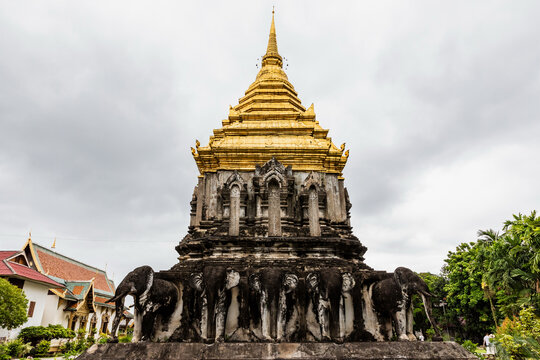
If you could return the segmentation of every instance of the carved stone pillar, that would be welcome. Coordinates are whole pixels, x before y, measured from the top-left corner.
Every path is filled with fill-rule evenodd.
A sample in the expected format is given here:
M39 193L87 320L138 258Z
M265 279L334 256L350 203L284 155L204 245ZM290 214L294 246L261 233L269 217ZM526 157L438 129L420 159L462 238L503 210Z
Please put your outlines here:
M240 188L236 185L231 188L230 194L230 208L229 231L229 235L234 236L239 236L239 228L240 206Z
M281 222L280 187L276 180L272 180L268 185L268 236L281 236Z
M310 232L310 236L320 236L321 234L319 219L319 207L318 194L316 189L313 185L309 190L308 207L308 212Z

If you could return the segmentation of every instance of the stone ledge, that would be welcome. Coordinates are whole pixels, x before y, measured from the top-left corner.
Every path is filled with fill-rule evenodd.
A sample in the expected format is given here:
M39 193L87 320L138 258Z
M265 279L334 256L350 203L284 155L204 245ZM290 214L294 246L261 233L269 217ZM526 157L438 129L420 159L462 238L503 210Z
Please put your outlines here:
M431 360L468 360L477 358L455 342L364 342L337 344L333 343L219 343L215 344L189 343L147 343L111 344L94 345L76 359L81 360L176 360L199 359L211 360L236 359L246 360L265 359L333 359L377 360L402 360L406 359Z

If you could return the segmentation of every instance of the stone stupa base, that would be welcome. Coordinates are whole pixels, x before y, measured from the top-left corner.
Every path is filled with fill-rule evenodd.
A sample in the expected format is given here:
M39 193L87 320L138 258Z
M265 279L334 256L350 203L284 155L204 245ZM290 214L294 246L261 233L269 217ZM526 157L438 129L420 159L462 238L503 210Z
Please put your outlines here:
M172 360L203 359L207 360L228 359L254 360L259 359L329 359L390 360L416 359L429 360L448 360L475 359L477 358L455 342L362 342L338 344L332 343L219 343L213 344L191 343L159 343L143 342L141 343L117 344L108 344L94 345L81 355L77 360Z

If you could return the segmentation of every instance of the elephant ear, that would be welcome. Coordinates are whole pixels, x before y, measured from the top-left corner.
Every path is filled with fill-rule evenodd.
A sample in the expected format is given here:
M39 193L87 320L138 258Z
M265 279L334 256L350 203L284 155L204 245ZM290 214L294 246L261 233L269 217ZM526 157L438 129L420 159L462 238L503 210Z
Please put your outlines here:
M399 268L396 268L393 275L394 275L394 279L398 285L402 290L407 286L407 280L404 275L404 272L405 268L401 267L397 267Z
M309 291L315 291L317 287L319 284L319 275L316 273L309 273L306 277L306 287L307 287Z
M204 285L203 274L202 272L198 272L196 273L192 273L189 280L189 283L191 287L199 292L202 292L203 290Z
M226 276L226 282L225 287L227 290L231 289L239 284L240 279L240 275L237 271L233 270L228 270Z
M283 279L282 283L286 290L287 289L289 291L296 289L298 282L298 276L297 276L294 274L290 273L286 273L283 278Z
M145 304L149 295L152 286L154 281L154 273L152 268L148 266L140 268L144 275L141 279L136 282L135 287L137 290L139 301L141 304ZM139 292L142 290L142 293Z
M258 274L251 274L248 279L248 283L250 288L258 292L261 290L261 286L260 279Z
M342 276L342 292L348 292L352 290L355 287L356 283L352 274L348 273L343 273Z

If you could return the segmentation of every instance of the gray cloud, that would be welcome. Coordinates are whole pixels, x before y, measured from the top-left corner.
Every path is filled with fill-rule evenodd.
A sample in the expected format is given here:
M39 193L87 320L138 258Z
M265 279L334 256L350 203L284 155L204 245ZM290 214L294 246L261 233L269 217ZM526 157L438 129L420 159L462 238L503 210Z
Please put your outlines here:
M34 240L48 246L56 235L58 251L107 269L118 280L133 267L146 263L160 270L176 263L175 246L187 230L190 197L198 173L188 147L198 138L203 144L254 79L257 60L265 51L272 2L241 2L229 3L125 2L90 4L63 2L25 4L5 1L0 4L0 206L0 248L20 248L31 228ZM379 2L352 2L336 8L322 2L276 3L276 18L279 50L288 60L288 75L306 106L313 102L320 124L329 130L336 144L346 143L351 152L345 175L353 205L353 223L357 234L368 247L367 263L376 268L390 270L402 264L420 270L438 271L447 252L461 242L473 240L477 228L497 228L513 213L534 210L540 194L532 181L540 176L538 138L540 131L540 48L537 44L540 27L535 17L540 7L536 2L424 2L411 3Z

